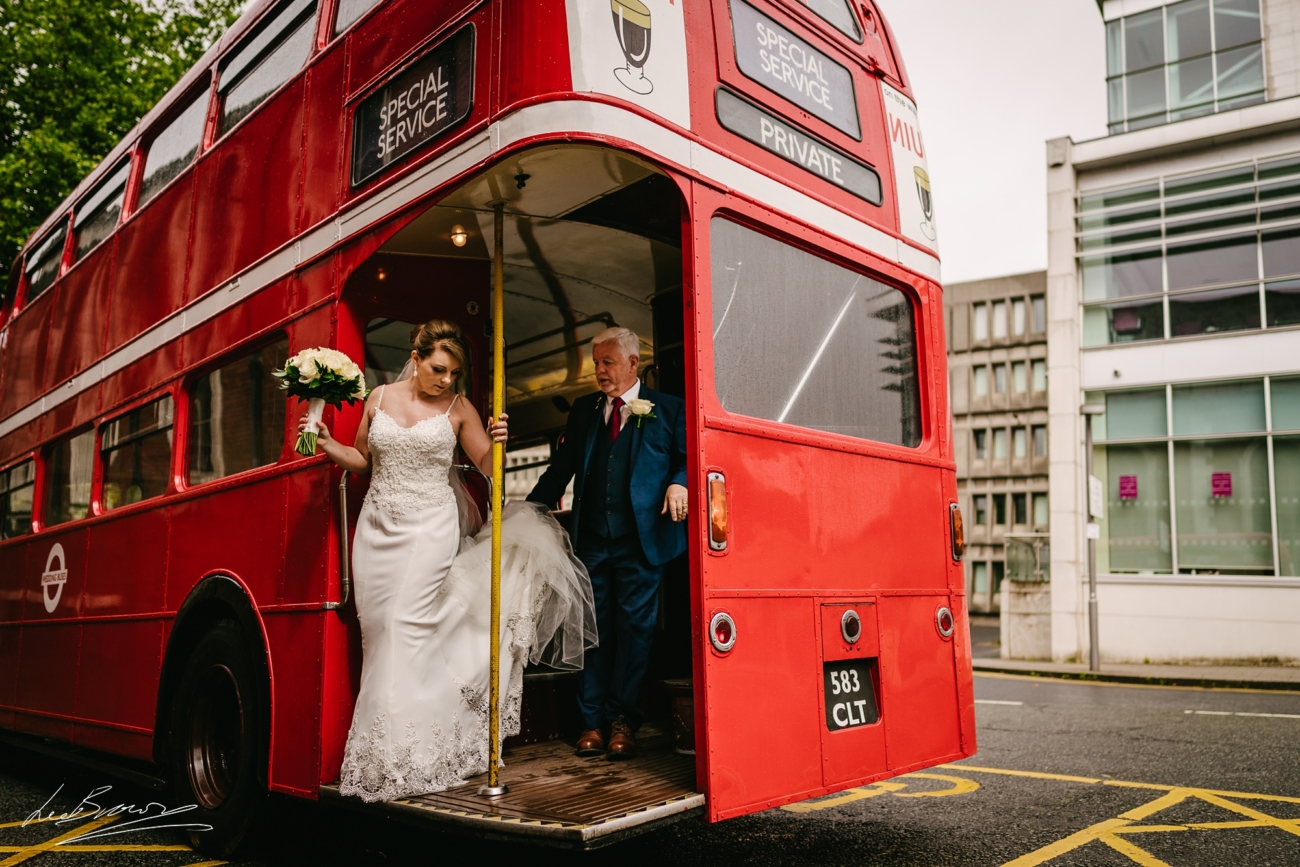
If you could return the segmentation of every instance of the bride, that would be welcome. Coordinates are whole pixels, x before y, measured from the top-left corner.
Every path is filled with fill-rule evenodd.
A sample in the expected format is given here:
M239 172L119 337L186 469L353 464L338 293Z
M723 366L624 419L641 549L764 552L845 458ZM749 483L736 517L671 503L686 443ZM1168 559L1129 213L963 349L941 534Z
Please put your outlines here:
M353 550L355 598L363 649L361 684L342 762L340 792L369 801L384 801L444 790L487 770L489 660L490 532L457 479L452 460L457 444L482 472L490 474L492 441L507 440L506 414L486 431L476 410L460 395L469 352L458 325L435 319L413 328L411 359L400 380L370 393L353 448L337 442L322 425L317 444L337 465L372 478L356 528ZM519 732L523 666L532 661L560 668L581 668L585 648L595 644L595 619L591 585L585 569L572 553L567 536L546 510L531 503L512 502L504 506L501 593L501 738Z

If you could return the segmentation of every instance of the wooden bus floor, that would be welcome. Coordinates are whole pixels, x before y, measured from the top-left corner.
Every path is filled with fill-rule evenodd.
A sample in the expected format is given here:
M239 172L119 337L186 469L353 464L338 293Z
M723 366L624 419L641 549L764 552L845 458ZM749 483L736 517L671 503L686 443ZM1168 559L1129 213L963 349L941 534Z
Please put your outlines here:
M493 799L477 796L477 789L487 781L486 773L448 791L380 804L368 804L338 795L337 783L321 787L321 795L410 820L425 821L444 830L572 848L596 848L702 809L705 797L695 791L695 757L675 753L669 732L647 725L638 733L639 757L614 763L602 757L578 758L568 740L527 745L506 750L500 778L510 789L506 795Z

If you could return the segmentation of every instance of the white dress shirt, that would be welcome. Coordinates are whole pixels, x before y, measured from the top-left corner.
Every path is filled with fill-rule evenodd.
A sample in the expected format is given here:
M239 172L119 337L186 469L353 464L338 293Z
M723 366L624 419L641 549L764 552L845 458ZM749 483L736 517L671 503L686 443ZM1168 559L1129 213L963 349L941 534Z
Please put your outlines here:
M640 388L640 382L638 378L632 386L619 396L624 401L624 405L620 408L620 430L626 425L631 414L629 403L634 400L638 399ZM608 395L603 407L604 420L607 427L608 426L612 410L612 399Z

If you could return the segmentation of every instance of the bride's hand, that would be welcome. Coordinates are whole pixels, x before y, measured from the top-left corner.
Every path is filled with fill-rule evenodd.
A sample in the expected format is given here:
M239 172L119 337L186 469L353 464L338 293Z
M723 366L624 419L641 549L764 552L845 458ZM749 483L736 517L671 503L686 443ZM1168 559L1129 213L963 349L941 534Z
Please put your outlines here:
M489 427L488 433L494 442L506 443L508 436L508 427L507 422L508 418L508 414L502 413L497 421L493 422Z
M317 423L317 444L322 447L333 441L328 428L323 422ZM300 418L300 423L298 427L300 433L306 430L308 416L305 411Z

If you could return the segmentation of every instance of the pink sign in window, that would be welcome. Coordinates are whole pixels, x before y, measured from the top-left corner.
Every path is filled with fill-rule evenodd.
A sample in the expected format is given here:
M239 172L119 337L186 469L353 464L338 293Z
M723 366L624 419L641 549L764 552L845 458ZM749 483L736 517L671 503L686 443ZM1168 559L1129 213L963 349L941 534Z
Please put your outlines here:
M1138 496L1138 477L1135 475L1120 475L1118 484L1119 496L1120 500L1136 500Z
M1230 472L1216 472L1212 474L1212 496L1217 498L1222 497L1232 497L1232 477Z

